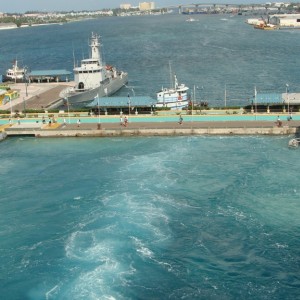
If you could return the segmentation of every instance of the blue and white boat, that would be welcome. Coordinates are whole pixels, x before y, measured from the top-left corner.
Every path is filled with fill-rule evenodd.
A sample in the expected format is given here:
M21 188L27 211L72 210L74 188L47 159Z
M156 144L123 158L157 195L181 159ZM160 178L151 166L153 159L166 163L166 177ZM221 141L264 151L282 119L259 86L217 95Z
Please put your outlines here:
M187 107L189 102L189 97L188 92L189 88L183 84L178 84L178 81L176 75L174 75L174 80L173 87L169 88L163 88L158 92L157 93L157 102L155 106L158 108L162 108L181 109Z

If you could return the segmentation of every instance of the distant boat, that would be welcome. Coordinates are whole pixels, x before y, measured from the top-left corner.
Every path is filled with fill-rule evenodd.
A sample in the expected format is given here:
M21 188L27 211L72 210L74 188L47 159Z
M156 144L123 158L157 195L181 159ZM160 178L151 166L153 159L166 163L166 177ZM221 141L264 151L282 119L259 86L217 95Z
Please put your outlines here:
M256 24L254 24L254 28L256 29L267 30L274 30L279 28L275 25L269 23L269 17L266 19L265 20L262 16L261 18L261 21Z
M3 81L23 82L24 81L25 73L25 68L22 68L18 67L18 61L14 59L12 68L8 69L6 72L6 73L3 78Z
M275 25L269 24L265 24L261 23L263 24L255 25L254 26L255 29L268 30L275 30L279 28Z
M74 75L75 87L65 89L61 94L70 104L74 104L92 101L97 97L106 97L115 93L123 87L128 81L128 74L125 72L117 70L115 67L103 64L100 49L100 37L97 35L92 33L90 44L91 53L89 58L81 60L81 65L73 69Z
M187 107L189 102L188 92L189 88L183 84L178 84L178 80L175 74L174 77L173 87L167 88L163 88L158 92L157 93L157 102L155 106L159 108L163 108L164 107L174 109L181 109Z

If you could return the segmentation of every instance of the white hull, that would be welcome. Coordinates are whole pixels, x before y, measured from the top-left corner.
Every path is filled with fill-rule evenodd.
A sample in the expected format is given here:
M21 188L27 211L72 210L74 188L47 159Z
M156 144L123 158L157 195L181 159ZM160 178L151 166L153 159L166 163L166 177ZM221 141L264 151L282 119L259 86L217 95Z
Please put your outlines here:
M122 77L115 78L111 80L106 84L100 86L96 88L81 92L62 92L63 97L67 99L70 105L75 104L79 104L87 102L93 101L97 94L99 98L103 97L107 97L112 95L122 88L128 81L128 77L127 73L123 73Z
M25 75L25 69L23 68L19 68L18 66L18 62L16 59L13 63L13 64L12 68L7 70L5 75L3 77L3 81L10 81L19 82L23 82Z
M167 89L169 88L162 88L157 94L157 103L154 105L158 108L183 109L181 108L183 108L187 107L189 103L188 96L188 90L190 89L183 84L180 84L179 86L176 75L174 75L174 87Z
M189 102L188 100L182 100L184 101L180 101L164 103L159 102L154 105L158 108L162 108L166 107L164 108L177 109L181 109L187 107Z
M102 62L102 56L100 50L101 45L99 36L93 33L89 44L90 48L90 54L89 58L81 60L80 66L74 67L74 80L75 84L74 88L64 90L61 94L62 97L66 99L72 105L81 104L93 101L97 97L107 97L115 93L123 87L128 81L128 74L122 71L118 71L114 66L106 65Z

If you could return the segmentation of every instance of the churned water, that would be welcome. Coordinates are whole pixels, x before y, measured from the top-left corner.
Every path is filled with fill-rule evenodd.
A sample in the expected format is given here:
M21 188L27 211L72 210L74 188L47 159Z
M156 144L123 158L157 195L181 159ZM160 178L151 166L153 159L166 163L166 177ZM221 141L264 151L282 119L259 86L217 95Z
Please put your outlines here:
M300 281L299 270L300 266L299 151L287 149L287 137L152 137L148 138L77 138L60 139L10 138L1 143L0 185L1 189L0 211L1 299L233 299L296 299L299 295Z
M2 299L270 299L298 299L300 286L300 266L299 151L287 149L288 137L154 137L150 138L106 138L56 139L10 138L0 143L0 293ZM33 70L50 69L73 69L73 49L77 60L87 56L87 42L92 30L102 35L105 61L129 72L130 86L119 93L125 95L133 89L136 95L154 95L158 89L169 84L169 60L181 83L196 87L197 99L209 101L210 106L223 104L224 87L226 83L228 104L250 104L255 85L258 91L273 92L284 92L287 82L291 92L299 90L299 31L261 31L244 24L244 17L202 16L198 22L186 22L183 15L122 18L106 18L68 24L25 28L18 30L0 31L0 69L3 74L15 58Z

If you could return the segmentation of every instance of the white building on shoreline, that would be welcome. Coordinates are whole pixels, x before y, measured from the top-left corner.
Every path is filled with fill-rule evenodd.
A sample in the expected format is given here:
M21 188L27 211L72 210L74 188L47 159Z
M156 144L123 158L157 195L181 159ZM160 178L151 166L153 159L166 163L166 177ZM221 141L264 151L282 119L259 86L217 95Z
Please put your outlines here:
M139 5L139 10L142 11L152 10L155 9L155 3L153 2L140 2Z

